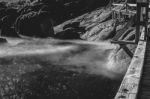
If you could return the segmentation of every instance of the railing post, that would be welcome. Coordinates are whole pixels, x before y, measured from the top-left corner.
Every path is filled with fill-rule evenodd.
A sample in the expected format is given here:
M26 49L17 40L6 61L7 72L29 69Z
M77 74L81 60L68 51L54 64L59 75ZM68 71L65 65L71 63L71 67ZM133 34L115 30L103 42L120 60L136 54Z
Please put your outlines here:
M148 16L149 8L149 0L147 0L146 10L145 23L146 21L145 28L145 40L149 39L148 38L148 22L149 14Z
M137 10L136 19L136 32L135 41L137 44L139 40L140 30L140 24L139 26L140 21L141 11L141 6L140 8L138 1L137 4L137 8L136 12Z
M147 40L147 31L148 33L147 29L148 21L148 16L149 2L148 0L137 0L137 14L136 23L137 21L136 26L136 37L135 42L138 43L140 35L142 25L143 26L145 27L145 36L144 40Z

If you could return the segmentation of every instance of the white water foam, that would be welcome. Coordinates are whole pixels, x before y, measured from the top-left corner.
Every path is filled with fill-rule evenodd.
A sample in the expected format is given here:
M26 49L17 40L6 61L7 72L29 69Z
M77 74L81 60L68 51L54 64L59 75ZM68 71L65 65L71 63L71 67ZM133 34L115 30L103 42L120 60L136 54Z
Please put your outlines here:
M17 45L9 46L6 47L6 49L4 45L3 48L0 49L0 56L3 57L7 56L26 55L37 55L37 58L46 62L50 62L50 64L55 64L62 65L65 69L78 72L83 72L89 74L93 74L100 75L111 78L117 78L124 74L127 68L127 64L126 64L124 59L118 59L118 54L116 51L118 47L117 45L111 44L107 42L96 42L78 41L63 41L66 42L64 43L69 42L69 44L59 44L60 43L59 41L58 44L57 44L50 43L52 44L44 44L34 45L34 42L32 45L28 44L25 43L20 46ZM43 55L43 57L38 56L40 55ZM61 43L63 42L62 40Z

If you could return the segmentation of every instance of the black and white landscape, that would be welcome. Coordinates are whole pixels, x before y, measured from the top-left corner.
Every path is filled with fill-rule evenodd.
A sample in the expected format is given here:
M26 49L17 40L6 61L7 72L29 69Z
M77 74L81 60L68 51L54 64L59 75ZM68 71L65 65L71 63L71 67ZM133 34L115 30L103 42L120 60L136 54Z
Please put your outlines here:
M1 32L0 45L0 99L112 99L114 98L129 64L131 59L119 45L109 42L120 32L126 31L127 32L118 39L125 40L133 41L135 38L135 25L134 27L135 19L131 20L127 19L118 24L117 25L116 20L112 19L112 8L109 0L5 0L0 0L0 28ZM131 45L127 45L131 52L134 52L136 45Z

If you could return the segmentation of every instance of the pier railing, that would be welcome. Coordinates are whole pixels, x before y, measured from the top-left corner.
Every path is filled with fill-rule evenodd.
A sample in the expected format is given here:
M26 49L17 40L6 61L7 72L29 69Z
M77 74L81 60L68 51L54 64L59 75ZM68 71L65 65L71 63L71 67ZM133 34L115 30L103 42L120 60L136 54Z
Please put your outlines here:
M143 28L139 42L133 57L131 62L125 75L122 82L120 87L116 95L115 99L136 99L138 93L139 85L140 81L143 68L144 63L144 59L145 55L146 47L147 42L144 40L145 34L145 28Z
M149 10L149 1L147 0L137 0L137 3L131 6L135 7L134 6L136 7L136 31L135 42L137 45L137 47L135 53L133 55L131 62L125 75L123 79L119 89L115 97L115 99L136 99L138 95L139 88L140 82L142 75L143 68L144 66L145 54L147 46L148 36L148 28L149 22L148 24L149 16L148 14ZM119 41L118 44L120 43ZM119 5L120 7L120 4Z

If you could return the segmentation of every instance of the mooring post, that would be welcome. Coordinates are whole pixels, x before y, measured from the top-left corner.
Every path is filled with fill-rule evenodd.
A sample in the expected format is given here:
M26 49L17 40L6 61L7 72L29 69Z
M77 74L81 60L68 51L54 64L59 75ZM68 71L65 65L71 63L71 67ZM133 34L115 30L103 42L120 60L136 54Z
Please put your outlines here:
M148 16L149 10L149 0L147 0L146 10L145 23L146 21L145 28L145 40L149 39L148 38L148 22L149 14Z
M136 23L137 21L136 26L136 37L135 42L138 43L139 39L141 32L140 34L141 30L141 26L142 28L144 25L145 29L145 36L144 40L148 39L147 38L147 31L148 33L147 29L148 21L148 16L149 2L148 0L137 0L137 14Z
M129 56L131 59L133 56L133 54L128 47L124 44L120 44L120 46Z
M139 26L140 21L141 11L141 6L140 8L138 1L137 4L137 8L136 12L137 10L136 19L136 30L135 41L137 44L139 40L140 30L140 24Z

